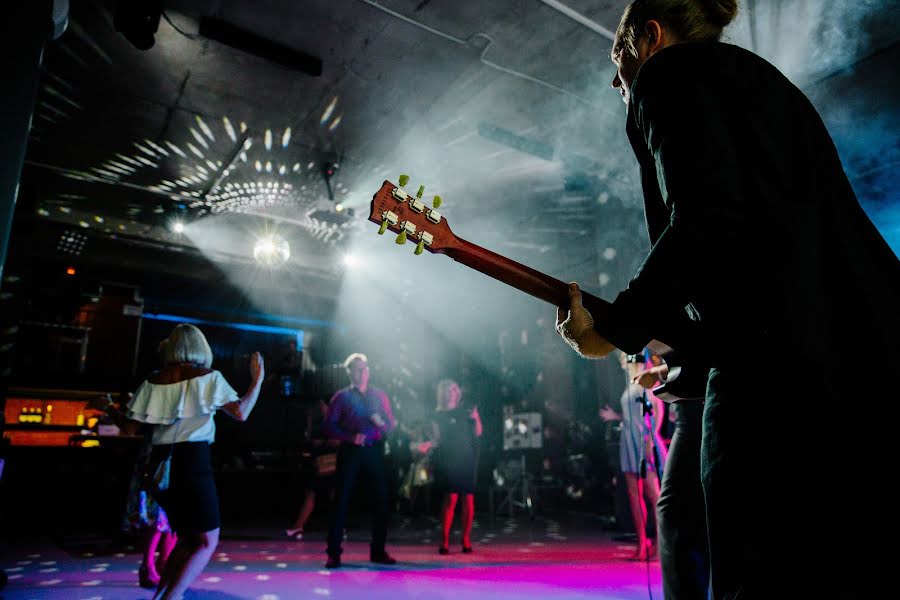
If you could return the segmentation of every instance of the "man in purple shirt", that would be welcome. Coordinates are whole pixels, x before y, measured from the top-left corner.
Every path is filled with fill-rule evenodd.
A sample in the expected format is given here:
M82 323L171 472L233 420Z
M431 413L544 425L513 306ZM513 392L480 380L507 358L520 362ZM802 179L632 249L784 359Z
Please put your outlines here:
M331 400L323 427L325 435L341 441L337 459L337 499L329 529L326 568L337 568L341 566L341 559L344 524L355 480L361 471L370 477L371 487L367 491L373 502L373 529L370 550L370 561L381 564L395 564L396 560L385 551L388 516L388 492L383 463L383 438L396 424L386 392L368 385L369 373L367 357L360 353L352 353L343 363L348 373L351 385L335 393Z

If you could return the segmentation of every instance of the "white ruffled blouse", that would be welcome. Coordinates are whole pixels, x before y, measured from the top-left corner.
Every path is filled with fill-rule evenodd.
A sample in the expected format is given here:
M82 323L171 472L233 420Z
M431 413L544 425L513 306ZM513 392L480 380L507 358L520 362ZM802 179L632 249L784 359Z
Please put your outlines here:
M157 445L191 441L205 441L211 444L215 438L214 413L225 404L239 400L239 396L225 379L220 372L214 370L207 374L170 384L157 384L144 381L135 393L127 407L127 418L154 425L152 444Z

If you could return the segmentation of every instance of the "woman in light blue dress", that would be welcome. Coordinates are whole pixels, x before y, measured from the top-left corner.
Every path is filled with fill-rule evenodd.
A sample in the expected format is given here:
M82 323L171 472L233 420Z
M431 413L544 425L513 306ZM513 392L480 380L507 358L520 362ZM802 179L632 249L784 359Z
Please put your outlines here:
M655 514L660 485L660 479L666 456L666 448L660 435L661 418L663 414L663 403L649 391L631 381L643 369L644 355L620 355L620 363L627 376L627 385L620 398L620 412L606 406L599 411L603 421L622 421L619 448L620 466L625 478L633 522L638 541L637 551L632 558L636 560L645 560L656 553L656 546L647 544L646 526L649 514Z

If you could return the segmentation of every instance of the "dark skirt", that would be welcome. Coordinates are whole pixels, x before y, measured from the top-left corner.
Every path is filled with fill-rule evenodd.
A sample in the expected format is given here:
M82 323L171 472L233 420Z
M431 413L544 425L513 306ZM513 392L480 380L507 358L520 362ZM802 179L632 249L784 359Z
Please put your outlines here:
M302 470L305 488L311 490L317 495L321 497L330 496L335 488L336 484L336 469L332 471L323 471L317 468L317 460L322 456L332 455L336 457L337 452L337 448L315 448L304 451L303 457Z
M181 536L190 536L220 528L220 518L218 497L212 470L210 444L206 442L182 442L172 445L163 445L153 446L151 464L156 464L172 452L172 459L169 484L168 489L156 495L156 499L168 516L172 530Z
M448 452L443 447L439 447L434 463L435 487L443 494L451 493L462 494L474 494L476 485L478 462L478 453L472 449L463 448L462 451Z

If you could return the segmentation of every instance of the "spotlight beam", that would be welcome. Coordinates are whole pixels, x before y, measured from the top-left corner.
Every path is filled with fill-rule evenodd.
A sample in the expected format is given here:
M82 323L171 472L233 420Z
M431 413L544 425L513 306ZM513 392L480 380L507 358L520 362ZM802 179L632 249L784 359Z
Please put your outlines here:
M245 149L245 144L251 137L249 130L238 142L228 162L223 164L222 168L218 171L216 176L203 192L201 198L205 203L209 194L218 187L225 177L225 173L233 166L241 154Z

